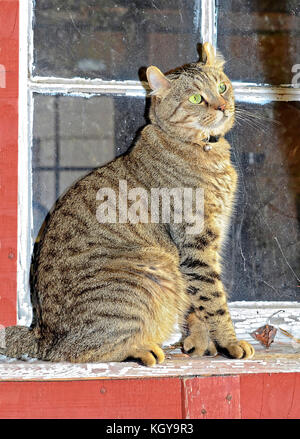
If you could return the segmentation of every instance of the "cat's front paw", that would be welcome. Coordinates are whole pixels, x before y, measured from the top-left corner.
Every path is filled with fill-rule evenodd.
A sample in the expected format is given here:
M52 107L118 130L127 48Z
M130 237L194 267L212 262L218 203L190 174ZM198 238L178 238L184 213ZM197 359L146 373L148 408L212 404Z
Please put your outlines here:
M224 346L218 346L218 352L230 358L239 359L250 359L254 356L255 352L255 351L252 345L246 341L242 340L238 340L235 342L229 343L228 345Z
M154 366L158 363L159 364L163 363L165 359L165 356L163 350L155 343L149 343L149 344L141 346L133 346L130 351L128 355L128 358L132 357L140 360L145 366L149 366L150 367Z
M184 352L189 354L191 356L204 356L202 355L216 356L217 354L217 350L214 344L211 340L205 340L201 339L195 335L194 336L193 334L186 337L183 342L183 348Z

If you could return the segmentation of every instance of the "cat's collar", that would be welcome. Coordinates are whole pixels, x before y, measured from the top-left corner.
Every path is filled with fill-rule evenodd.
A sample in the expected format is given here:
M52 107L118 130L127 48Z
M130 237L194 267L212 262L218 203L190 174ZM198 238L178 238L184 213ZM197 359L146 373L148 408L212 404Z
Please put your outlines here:
M208 138L204 139L205 145L203 147L204 151L210 151L212 149L212 145L209 144L213 143L217 143L219 140L221 136L220 135L218 136L209 136Z
M222 135L217 135L219 136L209 136L207 143L214 143L218 142L221 136Z

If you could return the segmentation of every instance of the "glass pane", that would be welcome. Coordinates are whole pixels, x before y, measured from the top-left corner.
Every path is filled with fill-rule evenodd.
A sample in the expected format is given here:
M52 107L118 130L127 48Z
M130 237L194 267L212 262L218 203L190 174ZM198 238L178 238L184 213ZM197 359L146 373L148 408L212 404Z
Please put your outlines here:
M33 174L33 234L35 239L48 212L62 193L71 186L74 181L85 175L91 170L108 162L128 149L140 127L145 124L144 114L145 100L141 98L126 98L106 96L86 98L55 96L50 96L35 94L34 99L34 120L32 158Z
M292 72L292 65L299 63L300 39L300 5L298 0L225 0L218 3L218 36L217 45L227 61L226 66L226 71L232 80L273 84L290 84L295 73Z
M226 250L224 279L232 301L241 300L299 300L299 279L300 255L300 145L299 141L300 103L278 103L263 105L238 104L238 117L236 126L227 136L232 146L232 158L240 175L239 192ZM35 95L33 162L33 188L34 234L35 238L47 213L59 195L63 192L76 180L94 168L105 163L115 156L126 151L135 137L139 128L145 124L145 102L143 98L129 98L104 96L87 99L72 97Z
M34 11L34 74L44 76L96 78L111 79L139 79L139 70L143 67L152 64L156 64L164 71L194 60L198 59L196 47L200 40L200 0L189 1L181 0L154 0L150 1L132 0L49 0L35 2Z
M239 181L239 195L235 210L235 215L226 252L226 279L231 301L240 300L278 300L299 301L300 297L299 283L300 251L300 148L299 136L300 103L275 103L263 106L244 104L238 104L240 115L235 128L227 136L232 146L232 157L240 176Z

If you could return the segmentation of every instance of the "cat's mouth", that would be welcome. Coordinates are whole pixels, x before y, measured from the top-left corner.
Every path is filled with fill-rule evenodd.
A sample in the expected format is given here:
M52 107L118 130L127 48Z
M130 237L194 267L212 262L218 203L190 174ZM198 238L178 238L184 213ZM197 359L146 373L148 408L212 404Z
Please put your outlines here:
M214 121L210 124L209 128L213 128L213 129L222 127L225 123L229 121L232 115L229 113L223 112L225 113L217 112L219 113Z
M225 128L225 124L229 122L234 114L225 111L224 113L219 111L218 112L218 113L213 121L209 121L209 123L203 124L202 120L195 121L189 124L190 127L195 128L204 132L209 135L210 135L212 130L215 135L215 131L219 129L221 130Z
M229 118L229 117L224 114L223 114L221 118L222 119L217 120L210 125L211 128L217 128L222 126Z

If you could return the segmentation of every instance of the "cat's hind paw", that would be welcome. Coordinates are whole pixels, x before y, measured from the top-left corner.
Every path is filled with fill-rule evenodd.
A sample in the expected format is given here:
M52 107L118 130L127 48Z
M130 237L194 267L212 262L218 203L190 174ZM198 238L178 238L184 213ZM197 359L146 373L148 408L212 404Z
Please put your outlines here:
M254 357L255 351L252 345L246 341L242 340L240 340L235 342L231 343L224 347L218 346L218 352L230 358L239 359L250 359Z

